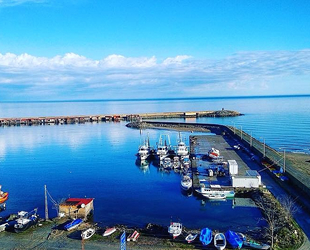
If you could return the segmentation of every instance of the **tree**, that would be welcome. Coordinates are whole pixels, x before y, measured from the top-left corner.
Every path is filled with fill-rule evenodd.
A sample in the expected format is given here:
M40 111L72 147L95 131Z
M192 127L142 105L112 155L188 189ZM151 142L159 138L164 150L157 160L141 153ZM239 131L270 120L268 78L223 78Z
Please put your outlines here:
M284 195L278 198L278 199L283 208L284 211L283 211L287 219L291 219L298 210L295 199L288 195Z

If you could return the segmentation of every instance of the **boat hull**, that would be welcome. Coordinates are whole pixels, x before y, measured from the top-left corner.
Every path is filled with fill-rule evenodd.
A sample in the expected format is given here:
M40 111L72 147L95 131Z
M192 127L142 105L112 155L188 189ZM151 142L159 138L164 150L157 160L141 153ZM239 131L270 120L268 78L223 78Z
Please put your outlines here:
M108 228L103 234L104 237L108 236L112 234L116 231L116 228L114 227L112 228Z

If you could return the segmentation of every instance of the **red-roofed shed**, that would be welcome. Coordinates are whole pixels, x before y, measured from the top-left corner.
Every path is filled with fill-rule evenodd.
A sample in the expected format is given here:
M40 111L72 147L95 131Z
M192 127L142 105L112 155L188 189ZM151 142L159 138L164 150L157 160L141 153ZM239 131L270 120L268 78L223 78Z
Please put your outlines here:
M59 214L63 214L66 216L73 218L86 218L94 209L93 202L94 198L69 198L59 205Z

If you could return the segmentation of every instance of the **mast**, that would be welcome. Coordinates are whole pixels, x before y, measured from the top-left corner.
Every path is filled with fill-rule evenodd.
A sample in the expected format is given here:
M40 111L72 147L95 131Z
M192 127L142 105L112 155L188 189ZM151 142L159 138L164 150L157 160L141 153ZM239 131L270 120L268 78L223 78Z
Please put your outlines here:
M48 210L47 195L47 190L46 185L44 185L45 197L45 220L47 221L49 219L48 216Z

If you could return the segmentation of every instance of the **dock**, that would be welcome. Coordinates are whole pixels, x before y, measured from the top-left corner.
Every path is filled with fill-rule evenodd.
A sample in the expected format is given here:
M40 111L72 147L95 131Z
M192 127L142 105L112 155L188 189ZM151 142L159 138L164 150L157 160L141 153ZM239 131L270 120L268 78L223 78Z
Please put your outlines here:
M219 111L203 111L169 112L146 113L132 114L108 114L86 115L64 116L33 117L22 117L4 118L0 118L0 126L10 126L31 125L60 124L76 124L90 122L113 122L126 121L130 122L137 121L141 121L147 119L156 119L177 118L181 118L185 119L187 118L210 117L239 116L242 115L239 112L226 110L223 109Z

